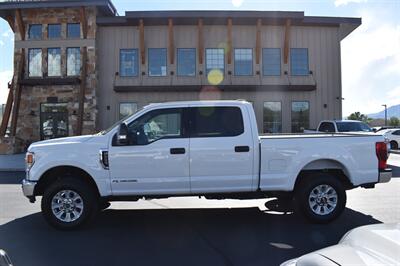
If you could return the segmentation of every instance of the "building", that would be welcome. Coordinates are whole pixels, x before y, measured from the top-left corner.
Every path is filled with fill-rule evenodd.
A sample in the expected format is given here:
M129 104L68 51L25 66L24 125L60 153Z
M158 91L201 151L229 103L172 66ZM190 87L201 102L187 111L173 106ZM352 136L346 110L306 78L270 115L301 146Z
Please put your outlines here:
M258 11L130 11L119 16L110 0L91 0L87 1L67 0L62 1L8 1L0 3L0 16L8 21L15 34L14 76L10 86L10 95L5 111L6 121L0 129L0 137L4 131L5 124L10 123L10 133L13 138L7 142L22 147L35 140L92 133L109 126L121 118L150 103L181 100L216 99L244 99L253 103L260 132L300 132L303 128L316 127L320 120L342 118L341 66L340 41L361 24L361 18L323 17L304 16L304 12Z

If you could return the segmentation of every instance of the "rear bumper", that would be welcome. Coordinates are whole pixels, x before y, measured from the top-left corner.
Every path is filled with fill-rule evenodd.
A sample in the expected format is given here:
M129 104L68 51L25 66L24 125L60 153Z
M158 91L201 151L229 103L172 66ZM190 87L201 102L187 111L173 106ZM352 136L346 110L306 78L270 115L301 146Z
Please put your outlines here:
M392 169L388 168L387 168L383 170L380 170L379 173L379 178L378 182L381 183L386 183L390 181L392 177Z

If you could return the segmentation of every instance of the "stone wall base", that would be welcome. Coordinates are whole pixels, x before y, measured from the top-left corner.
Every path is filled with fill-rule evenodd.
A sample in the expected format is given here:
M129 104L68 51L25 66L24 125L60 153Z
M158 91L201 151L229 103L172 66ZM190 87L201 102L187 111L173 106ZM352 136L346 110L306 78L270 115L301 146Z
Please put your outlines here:
M4 155L21 153L25 151L25 145L23 140L17 137L0 137L0 154Z

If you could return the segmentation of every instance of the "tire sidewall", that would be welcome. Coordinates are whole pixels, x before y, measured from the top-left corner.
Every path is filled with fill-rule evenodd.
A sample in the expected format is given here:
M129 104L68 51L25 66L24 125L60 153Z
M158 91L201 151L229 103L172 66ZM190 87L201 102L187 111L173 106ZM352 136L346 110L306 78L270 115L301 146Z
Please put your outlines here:
M57 229L62 230L70 230L75 229L87 223L92 217L98 207L97 201L94 193L87 184L81 181L70 178L61 179L52 184L48 189L46 189L42 198L41 205L42 213L45 219L49 224ZM81 215L77 220L70 222L64 222L58 219L53 213L51 206L52 200L55 195L62 190L70 190L74 191L79 194L83 201L83 211Z
M316 223L328 223L335 219L344 211L347 199L345 190L342 183L334 176L327 174L316 174L306 178L300 183L298 188L296 192L296 201L298 208L309 221ZM337 204L335 208L331 213L324 215L319 215L313 212L309 204L309 196L312 190L316 187L324 184L332 187L336 192L338 197Z

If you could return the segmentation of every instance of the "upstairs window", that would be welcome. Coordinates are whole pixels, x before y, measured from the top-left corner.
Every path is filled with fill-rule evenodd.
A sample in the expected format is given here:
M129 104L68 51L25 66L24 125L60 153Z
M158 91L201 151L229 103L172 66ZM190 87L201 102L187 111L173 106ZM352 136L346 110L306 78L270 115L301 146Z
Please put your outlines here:
M54 39L61 38L61 24L49 24L48 27L48 39Z
M262 50L263 54L263 59L262 57L263 63L263 75L266 76L280 76L281 74L281 49L279 48L266 48Z
M80 23L68 23L67 26L67 38L80 38Z
M48 48L48 76L50 77L57 76L61 76L61 49L59 48Z
M149 76L166 76L167 74L167 49L163 48L149 48L148 51L148 61L149 67L148 65Z
M28 52L28 76L31 77L42 77L42 50L40 49L29 49Z
M138 50L136 49L121 49L120 52L120 71L119 73L121 77L128 77L137 76L138 74Z
M292 48L290 52L290 57L291 75L300 76L304 76L309 75L309 66L308 53L308 49L306 48Z
M206 49L206 74L208 75L210 71L215 70L219 70L223 75L224 73L225 60L224 57L224 49L220 48L208 48L210 49Z
M80 52L80 48L67 48L67 76L77 76L80 74L81 60Z
M42 39L42 25L40 24L31 24L33 25L29 25L29 27L28 38L32 40L38 40Z
M196 49L190 49L178 48L177 51L177 75L180 76L195 76L196 74Z
M236 76L251 76L253 73L253 53L252 49L235 49L234 52L234 71Z

